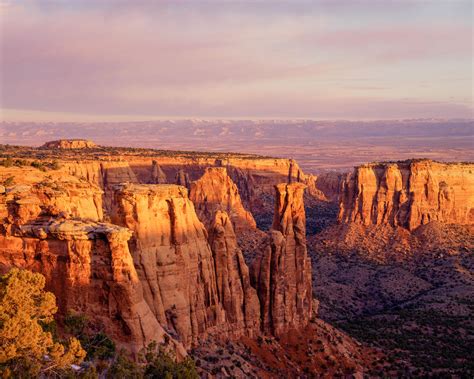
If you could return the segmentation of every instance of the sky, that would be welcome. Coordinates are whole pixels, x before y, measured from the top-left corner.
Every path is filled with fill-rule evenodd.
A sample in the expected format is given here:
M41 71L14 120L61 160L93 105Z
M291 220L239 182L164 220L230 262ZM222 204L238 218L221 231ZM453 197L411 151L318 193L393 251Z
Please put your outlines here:
M138 120L160 118L269 118L352 119L441 118L473 118L473 6L470 0L424 0L240 1L107 1L103 0L61 1L0 1L0 119L8 121L51 121Z

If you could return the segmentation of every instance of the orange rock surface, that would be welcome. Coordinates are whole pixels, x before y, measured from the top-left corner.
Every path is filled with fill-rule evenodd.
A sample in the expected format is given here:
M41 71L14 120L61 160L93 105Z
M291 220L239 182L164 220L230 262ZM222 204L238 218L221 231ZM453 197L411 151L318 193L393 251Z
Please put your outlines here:
M226 212L229 216L236 232L256 228L256 223L251 213L245 209L242 203L237 186L227 174L227 170L224 166L207 168L203 176L198 180L191 183L190 194L190 198L195 205L197 214L202 222L209 228L214 221L216 212L220 210Z
M261 303L262 325L264 331L276 335L281 335L292 329L305 327L311 317L312 307L311 262L307 252L305 231L305 214L303 200L305 185L300 183L280 184L275 187L276 197L275 209L273 226L271 230L263 252L253 266L253 276Z
M256 290L251 285L250 280L249 269L245 261L242 253L237 244L237 241L231 221L227 213L218 210L215 215L215 219L210 229L209 241L214 256L218 295L219 299L226 313L226 320L230 333L234 335L247 335L251 336L258 332L260 327L260 305Z
M432 221L436 221L448 224L474 224L474 168L474 164L466 164L440 163L427 160L394 163L370 164L357 167L345 180L342 185L339 217L339 221L346 223L356 222L366 225L375 225L386 224L394 226L400 226L413 230Z
M207 232L195 213L194 206L188 198L186 188L176 185L149 185L129 184L116 187L111 218L114 223L128 228L134 233L130 245L138 275L144 288L145 299L160 322L178 335L185 345L189 346L208 329L224 322L224 313L218 299L213 256L207 240Z
M95 143L89 140L79 139L60 139L62 140L50 141L45 143L41 148L50 149L76 149L93 148L97 146Z

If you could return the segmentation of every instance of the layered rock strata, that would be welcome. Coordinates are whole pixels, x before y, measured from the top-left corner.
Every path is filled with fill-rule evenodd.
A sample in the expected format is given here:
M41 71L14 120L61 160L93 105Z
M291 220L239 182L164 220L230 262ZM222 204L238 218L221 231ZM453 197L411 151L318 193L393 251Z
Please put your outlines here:
M102 223L67 220L51 221L37 219L35 222L19 225L11 235L7 234L0 235L0 269L3 273L12 267L18 267L42 273L46 278L47 288L56 295L60 311L63 315L69 312L83 314L98 327L103 329L115 342L136 354L151 341L171 343L178 356L184 356L186 353L183 347L166 334L143 297L143 290L134 266L127 242L131 235L129 230L118 226Z
M264 332L276 335L282 335L290 330L304 327L308 323L312 310L311 262L306 249L305 224L305 214L303 200L305 185L300 183L280 184L275 187L275 195L276 201L273 225L261 255L257 258L252 267L253 280L256 286L261 305L262 328Z
M5 191L4 195L0 197L0 217L4 217L4 226L15 224L23 224L44 216L52 217L73 218L79 218L94 221L99 221L103 219L102 195L104 192L97 187L88 183L80 183L69 181L58 181L44 180L33 184L23 185L16 185Z
M251 286L250 279L249 269L244 259L242 252L238 246L236 236L230 219L226 212L220 211L215 212L215 218L210 230L209 239L214 258L216 274L218 297L226 313L226 321L229 327L229 331L235 335L252 335L259 331L260 324L260 303L255 289Z
M245 209L242 203L237 186L227 174L227 170L224 166L207 168L203 176L198 180L191 183L190 194L190 198L195 205L198 216L208 229L214 221L216 212L221 211L227 212L237 233L245 230L256 228L256 223L251 213Z
M474 164L463 164L441 163L428 160L412 161L393 163L370 164L357 167L342 183L340 203L339 221L345 223L359 223L365 225L387 225L404 227L413 230L432 221L450 224L474 224L474 218Z
M60 140L50 141L45 143L41 148L50 149L80 149L91 148L98 147L95 143L89 140L81 139L62 139Z
M213 256L207 240L207 232L195 213L194 206L188 198L186 188L175 185L143 185L129 184L116 187L112 217L113 222L127 227L134 232L130 245L138 275L144 287L145 299L160 322L176 334L185 345L189 346L209 329L224 322L224 313L220 304L217 290Z

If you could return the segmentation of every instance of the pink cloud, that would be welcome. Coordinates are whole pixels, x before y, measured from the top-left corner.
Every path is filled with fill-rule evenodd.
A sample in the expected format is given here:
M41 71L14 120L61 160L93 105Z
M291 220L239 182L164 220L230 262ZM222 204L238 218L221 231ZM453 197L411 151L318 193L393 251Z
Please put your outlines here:
M465 60L471 51L471 28L463 22L458 25L436 23L419 25L406 23L389 27L373 22L363 27L346 26L343 22L331 23L342 8L361 9L343 1L338 7L324 6L331 13L303 12L281 10L267 16L261 3L252 13L252 8L242 11L233 4L231 11L221 4L217 13L211 6L174 8L170 5L112 7L105 2L98 8L77 9L71 5L65 9L10 6L8 17L2 18L1 65L2 107L7 108L100 114L197 115L206 116L283 114L287 117L337 112L359 114L372 113L374 103L379 114L392 112L398 105L402 114L407 108L418 114L445 112L450 115L466 114L466 106L456 103L470 83L460 82L457 89L432 97L437 101L444 96L454 100L424 109L415 101L411 107L395 99L400 97L391 87L374 79L374 71L382 77L388 66L417 60L441 69L445 59ZM440 77L429 77L419 66L413 65L413 70L429 82ZM357 91L357 97L349 98L345 88ZM363 77L357 86L346 85ZM400 77L400 82L406 81L407 89L411 85L406 78ZM460 72L461 77L470 76L469 72ZM342 89L338 96L335 83ZM370 3L363 8L368 12Z
M472 37L472 27L464 25L459 26L438 24L434 25L404 25L355 28L328 31L311 35L300 36L302 45L311 44L315 48L344 51L352 54L356 52L361 56L365 55L385 61L393 61L417 59L428 60L432 58L449 56L460 57L468 57L472 55L471 47Z

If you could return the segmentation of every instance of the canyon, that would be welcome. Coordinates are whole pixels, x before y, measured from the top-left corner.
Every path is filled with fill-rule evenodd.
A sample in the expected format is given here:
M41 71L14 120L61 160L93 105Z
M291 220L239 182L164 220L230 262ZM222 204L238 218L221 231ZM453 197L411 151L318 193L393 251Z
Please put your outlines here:
M372 370L397 370L384 357L380 346L362 345L352 338L354 327L350 320L373 316L391 307L411 307L418 298L441 300L440 284L447 288L455 283L441 273L447 268L465 273L450 295L443 292L443 311L453 305L457 296L471 302L470 257L474 251L474 163L440 163L428 159L360 165L348 174L305 174L295 160L245 154L159 151L160 150L101 147L87 141L55 141L40 148L0 146L0 272L19 266L46 275L47 286L57 296L61 319L69 312L85 314L120 346L136 356L152 340L167 346L180 359L189 354L202 362L202 374L214 374L219 360L226 362L238 361L240 365L222 363L218 376L309 376L311 372L362 375ZM208 359L212 351L224 351L219 359ZM439 270L437 285L429 277L434 271ZM469 314L468 308L459 306L456 312ZM408 370L418 369L402 360ZM426 306L425 302L417 300L416 307Z

